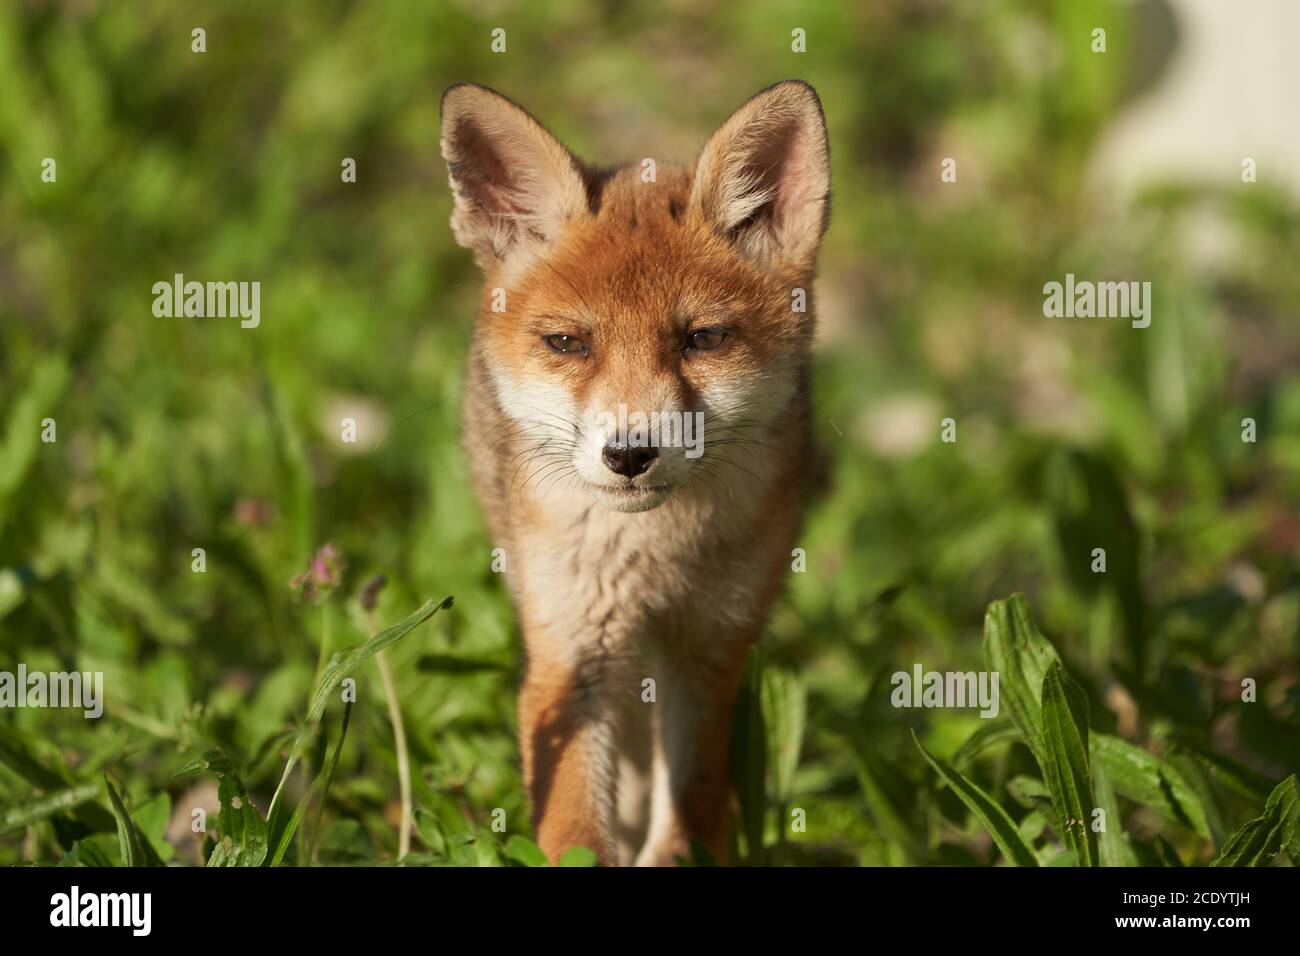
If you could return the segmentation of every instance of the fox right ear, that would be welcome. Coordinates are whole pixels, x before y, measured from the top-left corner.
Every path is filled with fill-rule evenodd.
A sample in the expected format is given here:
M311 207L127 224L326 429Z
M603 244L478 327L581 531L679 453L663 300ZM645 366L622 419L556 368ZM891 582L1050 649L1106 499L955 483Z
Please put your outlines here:
M749 259L772 268L792 267L802 270L811 269L828 220L830 191L829 155L825 123L819 99L812 87L800 81L786 81L759 92L735 112L706 144L697 163L691 195L691 204L717 232L731 240Z
M566 222L587 212L587 192L581 163L526 111L492 90L472 84L462 84L449 88L442 98L441 152L448 165L455 206L450 223L458 243L474 251L478 262L485 270L516 263L535 254L559 233Z

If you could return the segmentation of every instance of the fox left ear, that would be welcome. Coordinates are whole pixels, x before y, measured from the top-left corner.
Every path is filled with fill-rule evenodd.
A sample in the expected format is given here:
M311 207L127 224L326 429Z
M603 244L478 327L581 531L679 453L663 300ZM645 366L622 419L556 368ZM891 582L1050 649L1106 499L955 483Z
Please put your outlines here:
M458 243L473 250L480 265L487 271L528 258L554 239L571 220L587 212L587 195L583 168L576 158L526 111L494 91L472 84L460 84L449 89L443 96L441 149L448 166L455 205L451 224Z
M829 215L829 151L821 103L812 87L800 81L786 81L759 92L735 112L709 140L696 164L691 197L691 208L759 265L775 269L811 270Z

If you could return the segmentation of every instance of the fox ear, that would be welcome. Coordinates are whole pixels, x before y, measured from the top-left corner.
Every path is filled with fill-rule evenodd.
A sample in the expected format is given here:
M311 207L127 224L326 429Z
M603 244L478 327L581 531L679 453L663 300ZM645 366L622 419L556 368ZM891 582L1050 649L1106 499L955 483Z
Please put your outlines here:
M759 92L735 112L709 140L696 164L691 199L693 209L756 263L771 268L811 269L828 220L830 183L828 142L820 101L812 87L800 81L786 81Z
M487 270L534 254L557 235L569 219L586 213L587 195L582 165L527 112L504 97L484 87L463 83L447 90L442 99L441 152L448 165L455 206L450 225L459 244L473 250L480 265Z

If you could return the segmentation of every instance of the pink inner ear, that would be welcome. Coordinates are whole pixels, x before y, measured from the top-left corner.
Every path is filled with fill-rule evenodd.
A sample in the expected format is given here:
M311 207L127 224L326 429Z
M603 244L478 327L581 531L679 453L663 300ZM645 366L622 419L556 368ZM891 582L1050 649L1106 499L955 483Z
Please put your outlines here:
M800 124L793 124L793 128L788 136L778 179L774 213L775 220L779 225L784 223L788 216L816 198L818 187L816 173L810 168L809 139L805 130Z
M796 120L790 120L759 133L757 146L744 167L745 174L751 178L752 189L770 194L768 201L760 205L735 228L743 229L765 218L774 230L779 230L805 204L815 199L818 188L815 171L810 168L809 139L802 125Z
M477 125L467 117L457 122L456 135L459 156L452 174L464 185L469 196L475 204L491 215L515 216L524 211L518 204L519 189L517 182L502 161L500 147Z

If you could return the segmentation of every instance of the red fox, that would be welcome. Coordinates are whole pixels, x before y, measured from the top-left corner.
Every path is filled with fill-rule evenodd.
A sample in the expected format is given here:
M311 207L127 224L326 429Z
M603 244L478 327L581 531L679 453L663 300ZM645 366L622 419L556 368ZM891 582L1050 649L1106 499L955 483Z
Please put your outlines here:
M602 865L671 865L697 841L721 860L730 835L730 726L748 649L758 638L791 556L814 452L809 421L809 362L814 329L810 282L829 213L829 153L821 102L810 85L788 80L755 94L712 135L692 167L643 162L609 170L585 165L515 102L479 85L456 85L442 99L441 145L454 197L452 231L486 276L463 397L463 444L493 542L504 551L507 581L524 637L526 669L517 705L523 769L538 844L553 862L575 845L593 849Z

